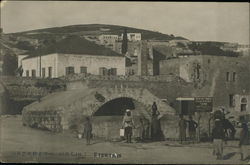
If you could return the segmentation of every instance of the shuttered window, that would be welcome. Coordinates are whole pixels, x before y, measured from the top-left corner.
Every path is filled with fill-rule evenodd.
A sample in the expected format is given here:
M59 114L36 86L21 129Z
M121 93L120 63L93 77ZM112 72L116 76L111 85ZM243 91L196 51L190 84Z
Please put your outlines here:
M74 71L74 67L73 67L69 66L71 67L66 67L66 75L72 74L76 73Z

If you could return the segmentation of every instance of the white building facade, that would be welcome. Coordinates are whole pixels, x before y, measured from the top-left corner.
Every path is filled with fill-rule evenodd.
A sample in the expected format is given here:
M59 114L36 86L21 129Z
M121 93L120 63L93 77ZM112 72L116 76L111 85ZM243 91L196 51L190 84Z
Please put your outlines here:
M109 34L111 35L100 35L99 38L101 44L104 45L114 44L117 40L118 42L119 36L117 35Z
M121 56L115 56L93 55L71 54L64 54L55 53L39 56L24 58L22 58L26 56L20 56L18 62L18 66L22 65L23 71L23 77L43 77L56 78L70 74L81 73L87 73L95 75L125 75L125 57Z
M141 41L141 33L127 33L128 42L129 41ZM121 41L123 37L123 34L121 34Z

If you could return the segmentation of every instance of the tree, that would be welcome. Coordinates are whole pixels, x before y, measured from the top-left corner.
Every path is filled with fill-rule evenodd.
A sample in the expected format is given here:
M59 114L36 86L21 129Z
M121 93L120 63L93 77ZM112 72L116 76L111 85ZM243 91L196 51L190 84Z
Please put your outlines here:
M2 67L3 71L3 75L10 75L14 76L15 74L15 72L17 68L18 63L17 61L17 57L15 55L5 54L7 55L3 55L3 63Z
M128 45L127 32L127 31L125 28L124 30L122 44L122 54L126 54L127 53Z

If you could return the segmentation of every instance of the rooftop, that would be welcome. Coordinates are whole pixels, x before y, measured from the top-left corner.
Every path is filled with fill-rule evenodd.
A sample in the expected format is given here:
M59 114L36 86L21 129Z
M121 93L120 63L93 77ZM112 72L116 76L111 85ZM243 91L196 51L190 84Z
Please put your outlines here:
M70 36L57 42L49 46L37 49L28 53L30 55L27 57L23 59L25 59L34 57L39 56L41 56L54 53L69 54L73 54L90 55L94 55L99 56L97 55L108 56L119 56L123 57L123 55L115 52L108 48L103 47L105 46L98 45L92 42L80 37L76 36Z

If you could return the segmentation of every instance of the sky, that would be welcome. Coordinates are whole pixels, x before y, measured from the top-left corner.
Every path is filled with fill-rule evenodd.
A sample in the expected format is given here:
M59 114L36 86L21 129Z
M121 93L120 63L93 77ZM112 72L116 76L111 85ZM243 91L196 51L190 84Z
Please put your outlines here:
M173 34L176 36L182 36L191 40L200 41L210 41L237 42L243 44L249 44L249 18L249 3L211 2L125 2L115 2L109 1L105 2L87 1L6 1L1 3L1 26L3 29L4 33L8 33L53 27L80 24L106 24L119 25L158 31L167 34Z

